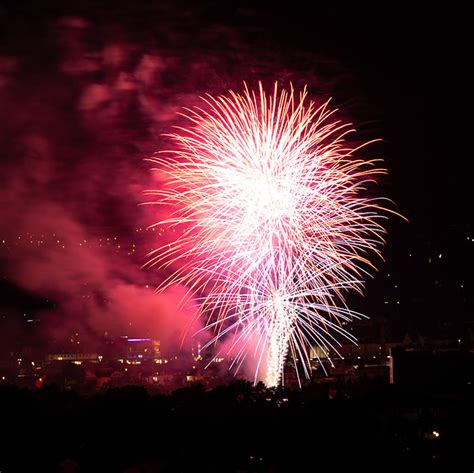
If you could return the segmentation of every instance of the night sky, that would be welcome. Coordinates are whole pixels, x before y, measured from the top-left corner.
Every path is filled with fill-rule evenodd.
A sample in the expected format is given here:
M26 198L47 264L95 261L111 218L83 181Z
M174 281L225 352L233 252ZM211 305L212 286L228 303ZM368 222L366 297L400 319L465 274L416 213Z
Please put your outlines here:
M396 209L409 220L391 217L385 255L373 280L368 283L365 298L350 297L350 305L374 319L385 319L389 337L400 338L407 332L429 336L454 330L461 334L473 320L472 267L474 252L470 163L471 87L467 70L471 57L468 8L452 2L444 6L378 2L311 2L312 7L295 1L279 9L271 3L200 2L200 6L179 2L80 2L80 7L48 0L41 2L4 2L0 8L0 346L2 354L25 344L57 349L80 343L89 348L99 343L104 335L155 336L162 340L164 350L174 351L193 311L189 308L175 309L184 291L178 288L156 297L152 292L164 274L142 268L149 250L174 237L165 230L146 230L155 219L154 209L138 205L146 200L142 191L153 186L153 176L145 159L165 145L162 135L179 122L179 108L198 104L200 94L242 89L242 82L308 86L311 98L320 103L332 96L332 106L340 109L338 117L356 124L359 139L384 139L364 151L366 158L383 157L390 174L380 184L380 193L396 201Z

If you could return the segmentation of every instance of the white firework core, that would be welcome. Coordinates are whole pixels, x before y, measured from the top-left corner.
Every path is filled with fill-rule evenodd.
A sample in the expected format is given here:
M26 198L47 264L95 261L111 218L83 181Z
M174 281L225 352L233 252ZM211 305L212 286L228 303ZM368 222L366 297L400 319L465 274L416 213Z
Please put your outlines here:
M298 95L292 90L279 90L277 84L268 96L260 83L257 94L246 87L242 95L230 91L229 96L205 97L203 108L187 109L185 116L190 124L170 136L175 145L172 150L160 152L153 158L161 181L159 189L148 192L156 197L154 202L169 207L168 216L157 223L178 230L174 241L153 251L148 264L172 270L158 290L176 283L185 284L199 303L200 312L207 317L207 326L216 332L211 344L224 336L232 339L231 349L237 368L248 354L256 360L255 381L262 378L269 387L279 384L289 354L307 378L310 374L309 346L315 345L336 353L340 338L354 339L342 326L359 315L348 309L344 301L347 290L362 291L364 279L372 265L369 259L371 254L379 255L384 232L379 220L386 217L379 198L366 197L368 187L383 170L377 167L377 160L364 161L356 156L361 147L350 147L346 138L352 130L350 125L335 120L326 103L318 107L307 99L306 88Z

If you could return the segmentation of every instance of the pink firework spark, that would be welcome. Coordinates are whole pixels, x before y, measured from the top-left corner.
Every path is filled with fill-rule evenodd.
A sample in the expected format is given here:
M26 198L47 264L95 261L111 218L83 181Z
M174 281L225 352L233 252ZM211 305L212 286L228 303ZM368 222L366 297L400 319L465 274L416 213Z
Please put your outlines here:
M377 160L364 161L356 156L361 147L350 147L346 138L353 130L349 124L335 120L327 102L320 106L308 100L306 87L298 94L292 89L280 90L276 83L271 94L267 96L260 82L257 93L246 86L242 94L230 91L227 96L204 96L202 108L187 109L184 115L189 124L170 136L175 145L173 150L160 152L154 158L161 182L160 188L149 192L158 204L169 207L168 217L155 224L178 229L175 241L152 251L149 265L170 269L170 276L159 286L158 291L176 283L185 284L198 302L201 313L207 316L207 326L215 331L213 342L226 334L233 337L232 349L238 351L234 361L238 367L249 352L256 358L255 382L263 370L263 379L268 386L279 384L288 353L303 362L305 377L310 375L308 349L312 344L337 353L338 335L356 341L343 327L343 323L361 315L347 309L344 299L348 290L362 291L364 278L373 267L369 256L379 255L384 232L381 222L386 216L380 198L364 197L367 186L386 171L378 167Z

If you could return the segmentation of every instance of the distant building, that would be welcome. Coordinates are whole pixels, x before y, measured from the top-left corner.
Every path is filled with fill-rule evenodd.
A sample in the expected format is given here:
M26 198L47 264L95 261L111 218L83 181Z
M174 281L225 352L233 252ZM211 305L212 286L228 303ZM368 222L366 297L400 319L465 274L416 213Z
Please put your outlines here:
M391 380L393 384L413 390L417 390L425 392L447 391L467 388L474 383L474 352L466 349L407 349L400 347L392 350Z
M329 351L325 349L318 345L315 345L310 347L310 351L309 355L310 359L314 360L312 359L322 360L327 358L329 354Z
M150 338L131 338L124 336L119 339L122 347L123 358L127 360L159 360L161 357L161 345L159 340L154 340Z
M99 354L95 353L60 353L56 354L49 354L45 357L47 361L59 361L80 362L88 361L91 362L99 362L103 358Z

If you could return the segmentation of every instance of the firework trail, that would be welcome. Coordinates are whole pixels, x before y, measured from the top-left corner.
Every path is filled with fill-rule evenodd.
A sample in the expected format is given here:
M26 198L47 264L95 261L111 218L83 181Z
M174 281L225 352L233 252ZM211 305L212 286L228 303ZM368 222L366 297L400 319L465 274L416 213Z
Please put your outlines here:
M302 361L305 377L310 374L308 347L315 344L337 352L338 336L356 341L341 325L361 315L347 309L344 298L348 290L362 291L364 279L373 266L368 258L380 254L384 231L380 220L386 218L381 198L363 197L377 176L386 172L377 166L377 160L365 161L355 157L361 147L351 147L345 138L353 131L350 124L337 121L326 103L318 107L307 99L306 87L298 95L293 89L281 90L276 85L268 96L260 82L257 93L246 86L242 94L230 91L227 96L204 96L202 108L186 109L183 115L190 123L169 136L174 144L172 150L157 153L153 158L161 184L159 189L148 192L158 204L169 207L168 217L155 224L173 228L178 236L174 241L153 251L150 255L149 265L169 269L169 277L159 286L158 291L176 283L184 284L198 301L201 314L207 318L207 326L215 332L212 342L227 334L233 337L232 349L237 352L234 362L238 367L249 352L257 359L255 379L264 371L263 379L268 386L279 385L287 354Z

